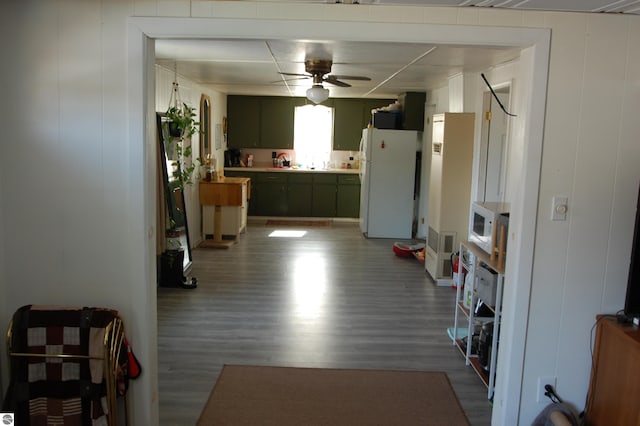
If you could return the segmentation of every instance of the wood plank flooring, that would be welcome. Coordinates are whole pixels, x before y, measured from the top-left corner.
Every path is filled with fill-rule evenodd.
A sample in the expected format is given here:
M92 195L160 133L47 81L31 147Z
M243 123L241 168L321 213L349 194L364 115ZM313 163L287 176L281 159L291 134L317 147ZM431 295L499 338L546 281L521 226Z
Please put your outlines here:
M268 238L275 229L295 230L300 228L268 226L251 222L237 244L228 249L195 249L191 275L198 278L198 289L158 288L158 342L160 409L161 425L191 425L195 423L224 364L242 364L305 367L389 369L445 371L472 425L490 425L491 405L486 399L487 389L448 338L445 330L453 325L454 293L450 287L436 287L418 260L396 257L390 248L395 240L365 239L360 233L357 224L339 223L327 228L309 227L303 238Z

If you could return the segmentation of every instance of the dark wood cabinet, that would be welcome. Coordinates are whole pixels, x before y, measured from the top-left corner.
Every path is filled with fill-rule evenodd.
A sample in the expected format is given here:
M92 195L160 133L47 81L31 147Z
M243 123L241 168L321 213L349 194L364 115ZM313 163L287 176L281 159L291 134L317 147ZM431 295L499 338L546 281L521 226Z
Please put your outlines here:
M588 405L586 409L586 416L587 424L591 426L620 425L636 425L640 416L640 406L638 402L640 395L640 329L636 326L629 324L619 324L615 318L603 316L597 318L597 327L593 358L593 365L589 390Z

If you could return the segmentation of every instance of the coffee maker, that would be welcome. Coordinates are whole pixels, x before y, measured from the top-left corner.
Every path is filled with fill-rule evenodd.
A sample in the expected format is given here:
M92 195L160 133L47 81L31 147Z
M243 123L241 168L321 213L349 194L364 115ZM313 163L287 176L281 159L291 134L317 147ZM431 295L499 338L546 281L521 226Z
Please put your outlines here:
M225 151L225 155L224 166L227 167L241 167L241 150L233 148Z

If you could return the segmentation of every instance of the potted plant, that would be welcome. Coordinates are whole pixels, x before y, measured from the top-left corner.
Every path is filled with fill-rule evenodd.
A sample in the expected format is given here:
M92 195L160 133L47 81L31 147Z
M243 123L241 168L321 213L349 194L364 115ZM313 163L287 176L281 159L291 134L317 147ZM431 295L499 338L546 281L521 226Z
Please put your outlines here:
M193 173L196 168L196 164L191 160L192 152L192 145L185 142L198 132L200 123L196 119L197 116L194 108L181 101L179 96L178 87L178 83L174 81L172 94L169 102L169 106L165 114L165 118L167 122L169 139L168 144L167 151L171 153L172 167L171 174L174 180L178 181L182 189L184 185L193 183L192 177Z
M199 122L195 121L196 114L195 112L195 108L189 106L185 103L181 102L182 103L170 106L166 112L166 117L170 120L169 127L169 132L172 137L176 137L182 140L190 138L198 131Z

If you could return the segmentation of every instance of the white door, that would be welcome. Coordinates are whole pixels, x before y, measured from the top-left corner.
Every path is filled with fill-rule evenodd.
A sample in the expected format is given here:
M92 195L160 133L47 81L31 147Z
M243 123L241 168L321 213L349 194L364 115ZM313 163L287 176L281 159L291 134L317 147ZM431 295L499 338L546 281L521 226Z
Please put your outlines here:
M506 163L508 144L508 116L501 108L490 92L484 92L482 131L478 194L481 201L503 202L506 183ZM510 93L509 86L494 90L500 101L508 112Z

